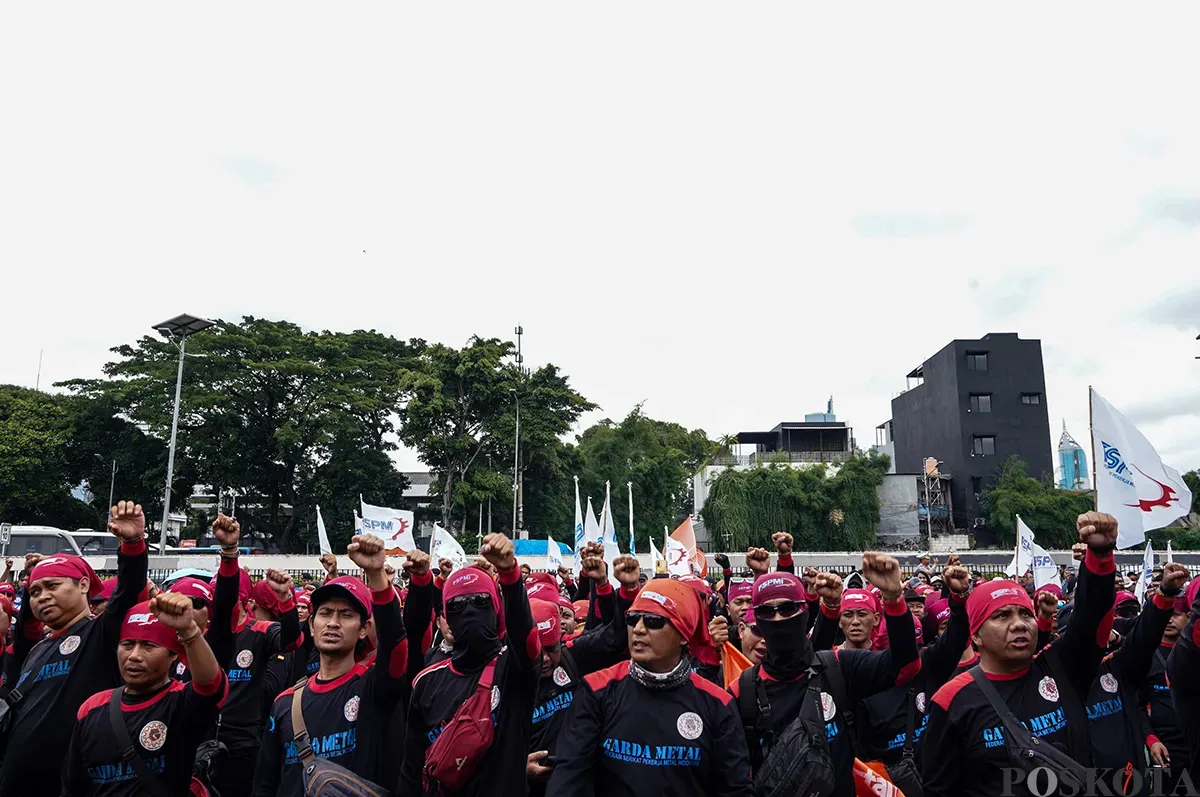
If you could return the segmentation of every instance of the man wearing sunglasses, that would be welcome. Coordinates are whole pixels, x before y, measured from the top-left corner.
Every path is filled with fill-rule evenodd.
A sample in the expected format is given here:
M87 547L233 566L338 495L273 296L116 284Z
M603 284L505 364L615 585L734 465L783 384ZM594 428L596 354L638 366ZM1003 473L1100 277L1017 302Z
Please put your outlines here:
M600 793L614 797L662 797L672 795L751 797L750 772L743 731L728 694L692 671L690 653L713 644L703 621L703 596L686 584L667 579L650 580L625 615L631 659L587 676L577 691L558 745L558 754L548 793L557 797L582 797Z
M209 583L193 577L184 577L173 583L166 592L184 595L190 600L192 620L203 633L209 632L209 621L211 604L213 599L213 589ZM187 655L180 655L171 672L174 678L186 683L191 681L192 676L187 663ZM225 639L219 645L224 649L230 648L232 637L232 629L227 626L224 630ZM205 640L211 648L212 640Z
M801 713L824 726L839 797L853 796L853 742L848 727L852 719L852 707L863 699L896 686L907 684L920 668L912 617L903 598L899 564L893 557L871 551L863 555L862 575L882 593L884 617L893 643L888 650L876 652L853 650L814 653L808 634L806 588L801 579L790 573L772 573L759 576L754 585L753 615L766 643L766 654L760 666L749 668L729 688L737 699L752 763L757 768L770 751L764 739L777 738ZM756 690L760 680L770 711L770 727L764 727L763 715L740 698L744 690ZM810 686L819 692L819 705L811 697Z
M453 636L452 657L426 668L414 679L405 738L405 749L397 795L410 797L438 792L436 783L427 792L422 781L427 752L449 724L459 707L474 696L486 666L494 661L491 705L495 738L490 748L482 752L474 772L458 795L526 794L526 768L535 694L537 690L541 647L512 543L504 534L485 535L479 554L498 572L499 587L486 570L474 565L457 570L446 580L443 592L444 614Z

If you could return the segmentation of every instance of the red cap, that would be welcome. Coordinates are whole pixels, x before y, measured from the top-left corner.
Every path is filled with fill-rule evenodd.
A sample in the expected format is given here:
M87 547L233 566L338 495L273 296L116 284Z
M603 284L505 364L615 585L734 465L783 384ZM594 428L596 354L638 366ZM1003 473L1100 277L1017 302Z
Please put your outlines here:
M357 578L350 576L341 576L327 582L311 594L312 610L315 612L323 602L335 597L347 597L353 605L357 606L368 620L372 615L372 599L371 592L367 585Z
M558 589L558 584L554 575L544 572L535 572L530 574L525 580L526 589L531 589L538 584L545 584L556 590Z
M585 600L578 600L571 604L577 621L586 619L589 608L589 601Z
M160 623L155 615L151 612L148 601L139 603L128 612L121 627L121 640L138 640L150 642L167 648L177 653L182 653L183 647L179 640L176 631Z
M43 578L69 578L74 579L89 578L88 596L93 599L102 590L101 581L93 569L82 557L64 554L56 554L49 557L44 558L35 565L28 579L30 587L35 582Z
M173 583L167 591L184 595L193 598L200 598L211 603L213 599L213 589L208 583L196 578L190 577L184 577Z
M730 602L738 598L747 597L751 597L753 592L753 580L742 578L730 579L728 590L728 598Z
M630 611L664 616L687 642L692 653L702 660L717 657L707 625L703 620L705 612L704 599L700 592L679 580L657 579L646 584L632 604Z
M531 612L541 644L544 648L558 643L561 638L561 623L557 606L546 601L534 599L530 601Z
M280 613L279 602L279 597L266 579L262 579L251 586L250 595L256 606L270 613L273 617L278 618Z
M967 609L971 634L975 633L994 612L1009 605L1023 606L1033 613L1034 609L1032 600L1023 587L1011 580L996 580L982 584L972 592L967 601Z
M713 590L706 580L691 574L680 575L677 580L681 583L685 584L699 593L707 597L713 595Z
M5 582L0 582L0 595L6 596L9 598L15 598L16 594L15 588L11 583Z
M249 572L243 568L239 568L239 585L238 602L243 603L250 599L251 583ZM215 593L218 576L214 576L209 582Z
M1132 602L1137 603L1137 598L1135 594L1125 590L1121 590L1116 593L1114 603L1114 608L1119 605L1126 602Z
M312 603L310 595L307 591L302 591L301 593L296 595L295 601L297 605L304 605L311 609Z
M753 605L758 606L769 600L778 599L787 599L803 603L805 599L805 589L802 580L794 574L785 572L774 572L760 575L755 581L753 587Z
M927 607L926 614L935 617L939 624L943 621L949 619L951 611L948 599L940 599Z
M503 638L506 632L506 626L497 585L488 572L476 566L468 566L455 571L447 580L443 588L443 608L453 598L464 595L477 594L485 594L490 597L497 619L497 636Z
M882 607L877 597L869 591L860 589L849 589L843 591L840 609L842 613L849 611L864 609L877 615L882 614Z

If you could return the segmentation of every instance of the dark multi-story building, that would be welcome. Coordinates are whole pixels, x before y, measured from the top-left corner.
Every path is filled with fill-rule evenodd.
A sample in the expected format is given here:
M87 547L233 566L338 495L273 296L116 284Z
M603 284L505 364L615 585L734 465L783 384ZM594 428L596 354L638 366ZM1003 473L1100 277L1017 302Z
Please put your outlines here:
M1021 340L1016 333L991 333L978 340L954 340L907 375L910 388L892 400L891 434L897 473L922 473L926 458L940 460L939 471L950 476L955 528L974 527L980 514L979 495L994 479L1000 465L1011 455L1019 455L1027 462L1030 475L1054 477L1041 346L1039 340Z

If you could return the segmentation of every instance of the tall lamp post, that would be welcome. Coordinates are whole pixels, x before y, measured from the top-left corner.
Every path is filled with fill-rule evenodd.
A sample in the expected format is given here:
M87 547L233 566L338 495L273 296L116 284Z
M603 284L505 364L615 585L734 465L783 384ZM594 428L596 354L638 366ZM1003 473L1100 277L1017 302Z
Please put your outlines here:
M214 322L186 314L182 314L152 327L179 348L179 360L172 421L164 498L164 503L159 554L165 554L167 530L171 499L171 489L179 413L186 340L189 336L215 326Z

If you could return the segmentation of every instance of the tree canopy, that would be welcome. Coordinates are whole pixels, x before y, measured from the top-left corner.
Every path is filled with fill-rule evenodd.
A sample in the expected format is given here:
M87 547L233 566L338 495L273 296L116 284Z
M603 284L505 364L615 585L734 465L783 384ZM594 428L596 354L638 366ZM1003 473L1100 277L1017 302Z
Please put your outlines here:
M995 482L981 494L980 503L989 528L1002 545L1016 545L1016 518L1018 514L1035 534L1040 546L1049 549L1069 548L1077 541L1076 520L1079 514L1089 511L1093 508L1092 493L1058 489L1047 479L1029 477L1026 463L1021 457L1013 456L1005 461Z

